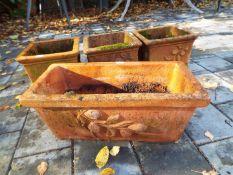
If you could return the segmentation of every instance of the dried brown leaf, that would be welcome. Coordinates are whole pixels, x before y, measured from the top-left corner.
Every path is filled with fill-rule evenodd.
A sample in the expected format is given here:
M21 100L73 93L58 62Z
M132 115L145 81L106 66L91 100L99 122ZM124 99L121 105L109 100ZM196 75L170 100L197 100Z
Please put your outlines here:
M39 175L44 175L48 168L48 163L44 161L42 161L37 167L37 171Z
M212 142L214 138L214 136L210 131L206 131L204 135L210 139Z
M4 111L10 108L11 107L7 105L5 106L0 106L0 111Z

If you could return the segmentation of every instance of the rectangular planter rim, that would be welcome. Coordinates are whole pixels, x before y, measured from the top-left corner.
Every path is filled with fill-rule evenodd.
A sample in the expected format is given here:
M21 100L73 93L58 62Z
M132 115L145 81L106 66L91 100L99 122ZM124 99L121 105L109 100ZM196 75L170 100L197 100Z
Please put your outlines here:
M121 51L128 50L128 49L140 47L142 44L140 40L131 32L124 31L126 32L115 32L104 34L93 35L95 36L110 35L118 33L122 33L127 34L127 33L133 38L134 42L133 44L126 48L117 49L107 50L99 50L95 48L89 48L89 45L88 38L92 36L84 36L83 40L84 46L83 52L86 54L99 53L109 52L118 51L118 50Z
M78 108L83 107L93 107L97 108L102 107L153 107L157 106L164 107L203 107L209 104L210 100L206 91L187 68L184 63L177 61L172 61L168 63L166 62L130 62L131 65L137 65L141 64L145 65L162 64L173 64L180 67L190 79L193 84L196 88L197 92L190 94L175 94L153 93L134 93L126 94L122 93L116 94L76 94L69 98L63 94L52 94L54 95L34 94L33 92L48 74L51 70L57 67L61 67L66 68L70 66L80 66L103 65L103 64L112 66L119 63L115 62L111 62L105 63L101 62L97 63L78 63L74 64L70 63L60 64L52 64L36 81L19 99L21 104L26 106L33 107L74 107ZM122 101L119 104L119 96ZM120 63L123 65L125 63Z
M200 35L196 34L195 34L191 32L184 29L182 29L180 30L183 30L189 33L189 34L182 36L178 36L171 38L154 39L150 40L151 39L148 39L139 33L139 32L144 31L156 29L170 27L174 27L179 29L181 28L174 25L164 25L166 26L161 26L145 29L137 30L133 31L133 34L136 36L143 42L147 45L152 45L165 43L170 42L179 42L179 41L183 42L183 40L188 40L193 39L193 40L197 38Z
M32 42L17 56L16 60L20 63L24 64L31 63L38 63L42 62L55 60L62 59L68 59L78 54L79 52L79 37L74 37L72 38L58 39L42 41ZM46 54L40 55L28 56L24 56L25 53L33 47L33 44L44 43L49 42L53 42L65 40L70 40L68 39L73 39L74 41L72 50L70 51L58 53ZM54 57L54 54L56 54L56 57Z

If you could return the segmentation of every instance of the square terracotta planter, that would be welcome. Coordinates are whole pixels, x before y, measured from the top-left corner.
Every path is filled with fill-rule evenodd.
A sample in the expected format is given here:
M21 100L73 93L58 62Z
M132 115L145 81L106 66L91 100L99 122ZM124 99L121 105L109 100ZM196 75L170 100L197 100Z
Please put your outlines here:
M89 62L105 62L124 61L137 61L138 59L138 54L139 48L142 44L139 39L136 38L132 33L126 32L117 32L115 33L111 33L107 34L95 35L86 37L85 36L83 41L84 45L84 52L87 56Z
M147 29L139 30L133 32L143 43L143 45L140 52L140 57L145 61L181 61L185 63L186 64L188 64L189 58L191 54L193 43L197 37L197 35L185 30L180 29L175 26L159 26L161 27L156 27Z
M62 139L90 139L113 140L131 140L155 142L172 142L178 140L181 136L187 124L197 107L203 107L208 105L210 101L207 93L202 87L185 65L183 62L125 62L120 64L111 62L113 63L89 63L67 64L53 64L33 84L19 99L22 105L35 108L44 122L46 123L56 136Z
M60 39L48 40L44 41L32 42L17 56L16 60L23 65L31 81L34 82L48 67L50 65L54 63L74 63L79 62L79 39L80 38L76 37L74 38Z

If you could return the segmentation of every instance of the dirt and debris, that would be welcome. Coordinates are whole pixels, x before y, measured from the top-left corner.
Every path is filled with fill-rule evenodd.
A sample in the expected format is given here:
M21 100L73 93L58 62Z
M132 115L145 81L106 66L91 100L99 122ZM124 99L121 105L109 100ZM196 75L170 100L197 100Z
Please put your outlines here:
M80 88L76 89L69 90L64 93L67 95L73 94L71 95L79 94L104 94L123 93L170 93L170 92L167 88L167 87L159 83L141 83L133 82L129 82L121 85L121 88L116 87L109 84L86 84L81 86Z

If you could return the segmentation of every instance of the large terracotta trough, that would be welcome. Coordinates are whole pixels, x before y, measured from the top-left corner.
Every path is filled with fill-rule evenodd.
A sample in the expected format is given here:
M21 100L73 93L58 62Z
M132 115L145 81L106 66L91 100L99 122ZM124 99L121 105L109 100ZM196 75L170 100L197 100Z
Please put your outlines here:
M181 136L187 124L197 107L206 107L209 103L209 98L207 93L182 62L118 62L114 63L88 63L66 64L52 64L20 98L20 103L25 106L32 107L36 109L42 119L54 133L58 137L62 139L86 139L121 140L131 140L155 142L172 142L178 140Z

